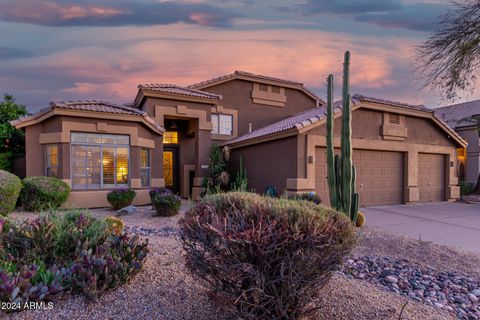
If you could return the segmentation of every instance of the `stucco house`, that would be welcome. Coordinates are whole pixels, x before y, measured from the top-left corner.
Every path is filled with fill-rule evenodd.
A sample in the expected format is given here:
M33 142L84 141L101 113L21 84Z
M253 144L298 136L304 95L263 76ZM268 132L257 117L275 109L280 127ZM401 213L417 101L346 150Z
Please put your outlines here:
M471 117L479 117L480 122L480 100L451 105L435 109L436 114L454 129L462 138L468 142L467 149L458 149L458 157L461 170L459 172L459 178L463 181L472 183L476 183L480 172L480 141L479 134L476 122L471 120Z
M72 207L107 207L106 193L114 187L129 186L137 191L136 205L149 203L148 187L165 186L185 197L198 198L202 190L200 181L206 176L209 151L212 144L229 145L232 150L231 164L237 167L241 155L245 161L251 188L262 194L268 186L275 186L280 193L314 191L327 201L325 153L325 102L301 83L239 71L186 87L167 84L140 84L134 102L126 106L99 101L52 102L48 108L13 122L16 127L24 129L26 136L26 176L41 175L54 176L64 180L73 188L66 205ZM393 204L456 199L459 195L457 172L457 148L466 148L466 142L453 130L430 110L424 107L354 95L353 130L354 162L358 169L358 187L362 205ZM335 135L339 135L341 111L337 106Z

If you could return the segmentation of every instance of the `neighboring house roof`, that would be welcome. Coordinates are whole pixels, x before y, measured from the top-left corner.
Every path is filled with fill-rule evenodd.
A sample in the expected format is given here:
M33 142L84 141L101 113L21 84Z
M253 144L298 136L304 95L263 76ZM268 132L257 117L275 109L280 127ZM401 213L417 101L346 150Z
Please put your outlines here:
M298 113L292 116L250 132L227 142L224 144L233 145L246 143L247 145L251 141L265 137L279 135L282 133L292 132L292 134L298 134L299 130L310 126L316 123L326 119L327 111L326 107L319 107ZM352 98L352 108L359 106L363 102L368 102L389 107L412 110L424 113L427 117L431 117L435 121L461 144L467 143L447 124L435 115L433 110L427 108L422 105L413 105L361 95L362 94L354 94ZM334 114L342 113L342 100L334 102Z
M455 128L459 128L472 126L476 125L470 121L466 120L466 118L476 115L480 115L480 100L476 100L474 101L466 102L438 108L434 110L436 115L442 118L446 123Z
M204 91L198 90L188 87L183 87L172 84L138 84L138 92L134 104L138 105L140 101L142 95L149 94L155 94L171 96L179 97L200 99L215 100L221 100L223 96Z
M85 112L89 114L92 113L101 113L131 117L139 117L150 127L155 131L161 134L165 130L146 114L147 113L138 109L122 105L119 105L104 101L88 100L82 101L72 101L50 102L50 106L41 110L37 113L20 118L11 122L13 126L20 128L35 124L55 114L62 114L61 110Z
M261 75L243 71L236 71L233 73L229 74L218 77L190 85L189 88L196 89L202 89L210 87L217 84L237 79L252 80L258 82L272 82L292 88L298 89L302 91L315 100L319 101L322 104L326 104L323 100L310 90L306 87L305 87L303 83L269 76Z

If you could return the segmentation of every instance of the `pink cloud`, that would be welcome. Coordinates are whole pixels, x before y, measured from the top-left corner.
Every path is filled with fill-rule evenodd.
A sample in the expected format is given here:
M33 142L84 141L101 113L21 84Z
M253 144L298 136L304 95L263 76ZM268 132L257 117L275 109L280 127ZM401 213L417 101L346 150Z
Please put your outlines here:
M61 4L56 2L38 1L30 1L16 2L8 2L2 5L2 16L7 17L14 18L18 21L24 22L44 24L51 20L69 20L88 17L103 18L111 17L128 13L126 10L102 6L88 5Z
M95 29L96 40L91 39L92 30L77 30L66 33L56 41L63 42L75 41L77 47L42 57L23 59L20 66L35 73L44 75L45 79L60 77L64 85L52 94L51 99L78 99L82 98L110 100L117 102L131 101L134 97L139 83L167 82L186 85L211 78L238 70L242 70L304 82L309 87L323 92L327 75L333 73L339 85L341 80L343 52L348 49L352 52L352 91L364 93L386 91L399 96L385 95L380 97L415 103L422 102L412 94L406 94L405 83L410 81L397 73L399 67L406 68L413 41L407 38L396 38L389 40L373 36L364 36L360 39L352 35L311 30L287 30L241 31L200 28L184 24L147 28L126 27L114 32L106 27ZM122 45L118 46L103 46L104 39ZM337 84L337 94L341 90Z

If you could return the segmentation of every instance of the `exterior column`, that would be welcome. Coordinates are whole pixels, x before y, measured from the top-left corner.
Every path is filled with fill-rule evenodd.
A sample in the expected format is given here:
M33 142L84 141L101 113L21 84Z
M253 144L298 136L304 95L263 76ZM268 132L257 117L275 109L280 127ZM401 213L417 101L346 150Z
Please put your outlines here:
M203 190L202 185L202 179L208 175L208 159L212 143L211 138L211 130L202 130L197 128L196 132L195 151L195 177L193 183L192 192L192 196L193 200L200 200L200 196Z
M446 171L446 199L449 201L454 201L460 197L460 188L458 185L458 178L456 174L456 155L455 151L450 154L446 155L446 165L445 163Z
M406 154L406 163L405 167L406 171L405 178L406 176L406 181L405 185L406 185L405 193L404 197L407 204L414 203L419 201L419 197L418 174L418 150L409 149Z

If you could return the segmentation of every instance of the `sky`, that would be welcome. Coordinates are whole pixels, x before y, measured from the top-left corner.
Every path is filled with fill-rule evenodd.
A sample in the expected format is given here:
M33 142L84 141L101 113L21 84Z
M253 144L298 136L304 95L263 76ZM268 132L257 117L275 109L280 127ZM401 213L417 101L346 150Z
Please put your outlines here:
M415 47L427 38L437 26L439 16L449 9L449 0L191 0L175 1L153 0L0 0L0 94L9 93L32 112L48 106L50 101L95 99L121 103L132 102L137 91L137 85L143 83L171 83L184 86L240 70L302 82L321 97L325 97L326 78L331 72L336 80L336 97L340 96L343 52L349 49L351 53L351 92L397 101L425 105L432 108L449 103L441 100L439 93L423 87L413 71ZM480 93L461 94L461 102L480 98Z

